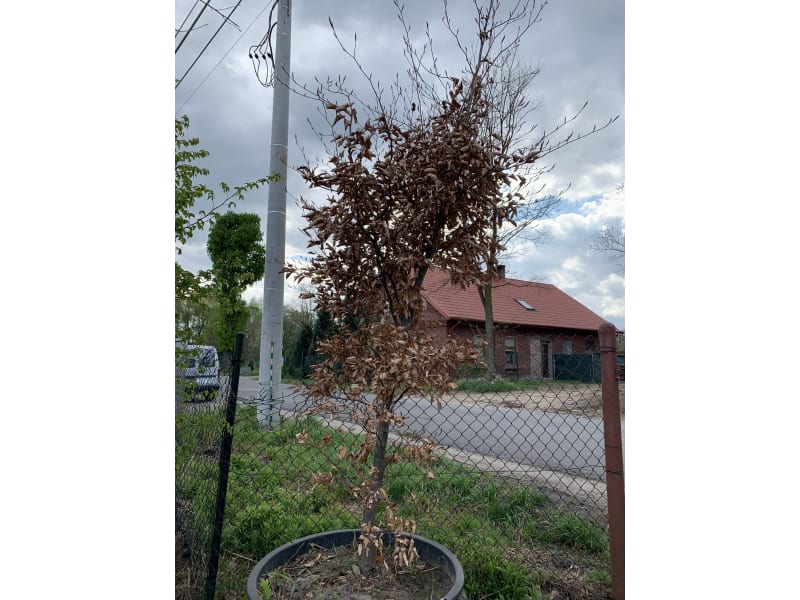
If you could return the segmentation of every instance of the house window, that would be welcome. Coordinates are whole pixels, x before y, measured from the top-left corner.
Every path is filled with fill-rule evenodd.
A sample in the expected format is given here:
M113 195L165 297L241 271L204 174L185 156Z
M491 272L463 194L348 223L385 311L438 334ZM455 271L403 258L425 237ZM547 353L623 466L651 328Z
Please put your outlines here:
M573 353L572 340L564 340L563 345L563 351L562 349L563 354L571 354Z
M532 311L534 310L534 307L529 303L525 300L521 298L515 298L515 301L521 306L527 310Z
M589 339L591 340L586 340L585 345L585 352L588 353L594 352L595 348L595 344L594 340Z
M516 365L517 360L517 342L516 338L512 337L506 337L505 340L505 360L506 364Z

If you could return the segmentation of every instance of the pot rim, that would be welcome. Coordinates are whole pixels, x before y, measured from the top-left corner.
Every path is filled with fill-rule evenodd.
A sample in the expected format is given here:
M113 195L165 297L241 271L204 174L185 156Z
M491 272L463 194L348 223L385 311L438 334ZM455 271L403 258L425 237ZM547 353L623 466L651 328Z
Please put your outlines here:
M247 595L249 600L259 600L261 596L258 587L259 580L268 572L281 565L287 563L296 556L306 551L312 543L328 548L355 542L362 529L343 529L321 532L293 540L275 549L263 557L251 570L247 583ZM403 533L402 537L412 537L421 559L437 564L451 578L452 584L450 589L442 596L441 600L455 600L460 598L464 585L464 575L463 568L454 554L441 544L419 535ZM394 537L395 533L391 531L385 531L381 535ZM271 568L267 565L272 562L277 562Z

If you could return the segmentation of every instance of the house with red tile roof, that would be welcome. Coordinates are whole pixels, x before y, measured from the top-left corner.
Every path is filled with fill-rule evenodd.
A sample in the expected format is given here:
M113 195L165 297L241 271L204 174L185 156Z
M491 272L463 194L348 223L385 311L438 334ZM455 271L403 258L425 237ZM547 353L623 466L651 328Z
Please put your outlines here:
M500 275L492 289L492 300L495 326L495 370L498 375L514 377L570 379L599 379L599 344L598 327L607 321L554 285L506 278L500 268ZM457 285L451 285L446 272L431 269L425 279L422 294L426 302L425 318L438 338L448 337L472 339L477 348L483 346L485 314L476 285L463 289ZM572 373L578 364L582 373Z

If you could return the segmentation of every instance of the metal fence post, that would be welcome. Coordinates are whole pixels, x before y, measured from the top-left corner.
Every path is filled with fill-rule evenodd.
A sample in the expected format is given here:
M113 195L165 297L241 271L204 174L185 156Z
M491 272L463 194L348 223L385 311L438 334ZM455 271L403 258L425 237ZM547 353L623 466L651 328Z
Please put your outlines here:
M273 393L274 385L273 381L274 365L274 343L270 343L269 376L269 427L272 428L273 420Z
M229 391L226 410L226 424L223 431L219 463L219 476L208 569L205 587L205 600L213 600L215 593L223 524L226 500L227 486L232 448L232 441L235 418L244 334L237 332L231 368Z
M608 501L608 512L611 565L611 579L612 595L615 600L624 600L625 582L625 562L624 484L619 393L619 384L617 380L616 329L611 323L603 323L599 328L601 363L601 378L606 470L606 485Z

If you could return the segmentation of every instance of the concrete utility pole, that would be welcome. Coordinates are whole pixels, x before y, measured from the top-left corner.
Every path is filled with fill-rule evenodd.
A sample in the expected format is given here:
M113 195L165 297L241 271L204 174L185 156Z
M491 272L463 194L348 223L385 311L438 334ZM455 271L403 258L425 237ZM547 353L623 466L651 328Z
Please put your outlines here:
M285 262L286 196L288 151L288 131L291 31L291 0L278 0L272 122L270 156L270 174L278 173L281 179L268 185L268 202L266 224L266 252L259 371L259 396L261 400L269 403L268 415L263 409L259 411L259 420L272 420L273 406L271 401L280 395L281 375L283 360L282 347L283 325L284 283L285 276L281 273Z

